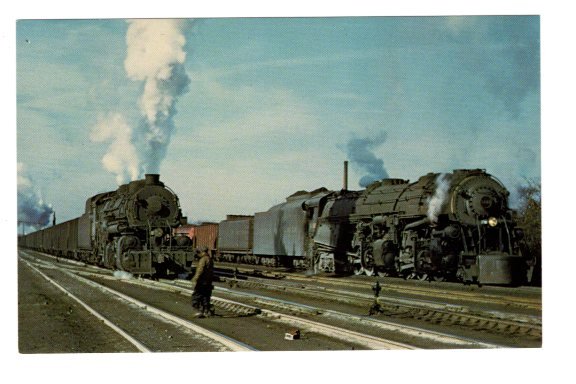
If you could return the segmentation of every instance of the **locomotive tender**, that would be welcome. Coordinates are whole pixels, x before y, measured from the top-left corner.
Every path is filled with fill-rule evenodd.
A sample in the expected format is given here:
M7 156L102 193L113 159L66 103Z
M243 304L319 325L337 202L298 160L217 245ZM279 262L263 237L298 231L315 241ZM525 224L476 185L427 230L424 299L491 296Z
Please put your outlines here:
M173 235L173 229L187 222L181 211L177 195L162 183L157 174L147 174L143 180L134 181L120 186L117 190L99 194L87 199L84 214L78 218L20 237L19 245L49 253L140 275L163 275L190 271L194 254L187 241L176 242Z

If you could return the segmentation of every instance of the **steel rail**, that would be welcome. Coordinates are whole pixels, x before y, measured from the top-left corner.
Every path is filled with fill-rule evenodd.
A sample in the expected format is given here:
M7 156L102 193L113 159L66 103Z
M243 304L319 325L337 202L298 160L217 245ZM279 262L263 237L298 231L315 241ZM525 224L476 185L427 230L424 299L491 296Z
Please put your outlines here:
M232 351L255 351L255 348L239 341L222 334L199 326L191 322L149 305L122 293L91 280L78 275L81 274L96 276L100 278L104 277L119 280L111 276L104 276L97 273L89 272L72 272L58 266L52 266L73 278L117 296L141 308L164 318L174 323L184 327L194 332L202 335L212 340L217 342Z
M232 291L222 287L216 287L216 290L226 291L230 294L240 296L246 296L264 304L280 306L286 309L309 313L315 315L321 313L326 316L349 319L355 316L355 320L382 329L402 333L408 336L416 337L453 345L486 348L505 348L506 346L481 341L470 338L432 331L421 328L399 325L395 323L367 317L348 314L309 306L268 297ZM421 308L464 318L479 322L492 322L496 321L500 324L516 327L525 326L530 326L537 331L541 329L541 321L532 317L522 317L518 319L518 315L514 316L516 320L510 320L510 315L494 312L487 312L490 317L476 315L463 306L440 304L424 300L384 298L379 297L378 302L382 304L388 303L397 306L402 306L410 308ZM318 291L298 287L282 286L265 281L264 283L255 283L261 285L271 285L279 289L284 288L293 288L302 293L314 295L319 294L325 297L330 296L339 301L347 301L347 299L362 300L369 304L374 302L374 296L364 294L338 290L323 287ZM154 285L158 287L164 285L166 289L173 291L181 291L184 286L189 287L191 283L182 281L166 283L138 280L130 280L146 286ZM232 302L228 302L232 306L244 306L253 312L261 309L243 304ZM225 303L226 299L214 297L215 301ZM86 275L98 275L88 272L79 272ZM240 283L255 284L241 279ZM191 293L191 289L187 288L187 292ZM182 288L175 289L174 285Z
M230 350L235 352L240 351L255 351L255 348L244 343L217 332L209 330L191 322L145 303L108 287L69 271L61 270L66 274L83 282L108 292L121 298L141 308L164 318L174 323L184 327L196 333L200 334L221 344Z
M23 262L30 268L68 296L74 300L83 307L90 313L100 320L128 341L133 345L141 352L150 353L148 352L152 352L145 346L133 337L114 324L102 315L87 304L58 283L54 280L49 277L37 268L24 259L20 258L22 262Z
M251 298L258 302L270 305L279 304L292 309L296 308L308 312L314 312L323 316L342 319L357 322L361 322L385 330L404 334L408 336L431 340L441 343L463 346L470 346L488 348L501 348L505 346L484 342L462 337L438 332L412 326L402 325L395 323L347 313L313 307L306 305L259 295L234 291L224 288L216 287L216 289L234 295ZM267 311L262 308L264 314Z
M216 290L223 291L233 295L246 296L268 305L277 306L302 312L317 314L321 313L327 316L357 321L386 330L402 333L411 336L454 345L479 347L484 348L500 348L505 346L480 341L469 338L427 330L422 328L406 326L391 322L312 307L300 304L258 295L243 293L216 286ZM294 288L304 293L319 294L326 296L334 296L342 300L343 295L351 298L364 300L368 303L374 301L374 296L321 287L316 292L300 287L285 287L279 286L276 288ZM170 290L177 293L190 294L192 287L184 289L183 285L190 287L190 282L166 283L152 281L134 280L128 280L128 282L149 286L153 285L157 288ZM451 313L463 315L466 311L465 307L435 303L421 300L416 300L422 306L437 311L447 311ZM264 314L268 314L267 310L264 310L241 303L234 302L223 298L213 296L214 301L229 305L249 308L252 312L257 311ZM413 305L412 300L396 299L389 300L397 305ZM101 278L116 279L110 276L104 276L88 272L74 272L84 275L95 275ZM482 318L468 314L467 316L485 320L489 318ZM278 313L268 313L272 316L278 316ZM379 297L379 302L388 301ZM261 284L271 285L269 281ZM174 286L181 287L175 290ZM510 324L519 325L515 322ZM181 291L185 289L188 293Z
M294 310L315 315L321 314L322 316L335 318L342 320L358 322L387 331L401 333L405 335L421 339L425 339L441 343L455 345L464 347L468 346L484 348L505 348L506 346L476 340L469 338L439 332L411 326L402 325L395 323L331 310L327 310L302 304L255 294L234 291L223 287L215 287L216 291L252 299L259 303L274 306L280 306L285 309ZM282 318L293 325L300 318L230 300L216 296L212 296L213 301L222 305L227 305L243 306L252 310L273 318L281 319ZM153 286L154 288L166 290L184 295L188 295L192 292L191 288L184 287L185 283L173 282L139 281L130 280L126 282L147 286ZM323 334L333 336L327 329ZM348 337L350 336L342 334L341 337ZM307 326L311 324L303 324ZM408 346L413 349L414 347Z
M541 302L536 299L507 296L499 296L491 293L481 292L448 291L445 287L429 287L425 288L404 286L393 283L387 282L382 284L382 292L391 291L403 294L412 294L418 296L422 296L453 300L458 298L472 302L481 304L490 303L500 305L521 307L526 309L541 310L542 306ZM286 280L306 282L315 281L340 286L345 285L365 288L369 282L363 282L353 281L348 279L344 281L339 279L338 281L320 276L304 277L289 273L284 272L283 275ZM50 258L83 267L99 270L109 271L109 270L74 260L42 253L41 254ZM448 310L457 309L462 306L447 305ZM401 303L407 299L396 299L388 298L385 300L392 301L396 300ZM257 277L249 276L249 280L265 280L265 279ZM231 278L234 273L227 273L225 278ZM248 271L251 269L244 267L239 270ZM318 289L323 289L330 290L330 288L318 287ZM423 302L433 303L432 301L424 300ZM350 295L349 291L346 295ZM495 311L495 315L499 314Z
M484 320L498 321L513 326L523 326L527 325L537 328L541 328L541 318L533 316L516 314L511 314L498 311L484 311L479 313L464 305L446 304L428 300L408 298L398 298L383 296L378 296L378 303L383 304L419 309L432 310L449 314L456 314L472 318ZM238 280L236 284L259 285L264 288L269 287L273 289L285 291L287 289L291 289L296 292L310 296L332 297L334 301L346 302L362 300L369 306L376 298L372 295L323 287L317 287L313 286L309 287L287 285L265 281L256 281L252 279L250 280Z
M541 300L536 298L509 296L502 296L487 292L469 292L458 290L452 290L445 286L413 287L401 285L393 282L381 282L383 290L395 291L402 294L411 294L430 297L431 296L450 299L459 298L470 301L482 303L491 302L496 304L513 305L530 309L541 309ZM371 281L364 282L347 279L336 279L320 276L303 276L285 271L279 272L284 280L288 280L306 282L316 281L317 282L340 286L344 285L364 288L369 283L377 281L377 278ZM257 269L245 267L236 267L240 275L247 274L248 279L258 279L258 276L248 276ZM264 278L271 272L263 269L261 272ZM222 274L228 277L232 277L233 272ZM229 269L228 264L224 263Z
M444 287L428 287L426 288L402 286L398 284L385 282L381 282L382 290L394 291L403 294L412 294L422 296L438 298L461 299L479 303L490 303L506 305L512 305L532 309L541 309L541 302L537 299L508 296L499 296L492 293L482 292L449 291ZM313 277L312 279L316 281L333 285L343 285L343 283L350 286L365 287L370 282L342 281L343 280L335 281L321 277ZM292 275L288 275L285 279L297 281L310 281L311 277L303 277Z
M415 347L402 343L374 336L368 335L334 326L325 324L270 310L259 308L242 303L216 296L212 296L212 300L217 305L232 305L247 308L273 321L288 323L293 326L296 325L311 332L315 332L323 335L341 340L358 344L370 349L378 350L387 349L418 349ZM151 288L167 290L185 295L190 295L192 290L178 285L168 284L164 282L131 279L123 281L131 284L135 284ZM90 275L91 273L83 271L82 275ZM115 279L112 277L107 277L107 279ZM304 307L302 305L294 304L300 307ZM220 287L214 288L219 291ZM256 295L247 295L253 297Z
M433 331L417 327L402 325L392 322L330 310L313 307L306 305L254 294L235 291L220 287L216 287L216 290L226 292L232 295L251 298L258 302L270 305L279 305L286 309L297 310L303 312L339 318L343 318L359 322L363 322L376 327L391 331L402 333L406 335L454 345L479 347L484 348L506 348L507 346L475 340L471 338ZM450 311L446 311L445 305L437 305L439 308L432 308L428 307L427 309L456 316L460 316L481 321L498 321L501 323L519 326L519 322L512 322L500 319L496 320L478 316L458 311L454 308ZM368 301L368 296L365 298L353 297L357 299L366 299L367 303L373 302L374 296ZM339 299L340 295L328 294L325 292L317 292L325 296L334 295ZM181 288L185 283L182 282L176 284ZM534 329L540 329L537 324ZM303 293L307 293L307 290L302 290Z

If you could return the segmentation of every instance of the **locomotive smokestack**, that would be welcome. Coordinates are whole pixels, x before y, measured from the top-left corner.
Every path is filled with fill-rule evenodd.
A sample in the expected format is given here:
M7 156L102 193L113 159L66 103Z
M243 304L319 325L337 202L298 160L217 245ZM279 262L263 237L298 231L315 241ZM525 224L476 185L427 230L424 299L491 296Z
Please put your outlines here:
M348 161L344 161L344 165L343 182L343 190L348 190Z
M145 184L148 185L156 185L160 184L159 177L160 177L159 174L146 174L145 177Z

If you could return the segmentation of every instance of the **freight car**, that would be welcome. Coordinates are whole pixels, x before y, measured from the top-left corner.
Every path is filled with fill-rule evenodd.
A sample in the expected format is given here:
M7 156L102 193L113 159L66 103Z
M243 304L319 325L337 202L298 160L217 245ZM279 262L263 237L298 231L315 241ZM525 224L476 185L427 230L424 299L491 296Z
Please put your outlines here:
M180 246L187 246L197 250L206 247L213 254L215 254L217 250L218 230L218 223L206 222L198 224L186 224L176 228L173 230L175 242Z
M190 271L194 255L192 248L187 244L178 244L173 234L173 230L188 221L182 215L177 195L160 181L159 174L147 174L143 180L134 181L120 186L117 190L99 194L87 199L84 214L78 218L23 236L18 240L21 246L110 268L118 269L140 275L165 275Z
M226 219L218 224L218 253L219 259L228 262L250 264L259 264L260 260L253 254L254 222L254 216L250 215L227 215Z

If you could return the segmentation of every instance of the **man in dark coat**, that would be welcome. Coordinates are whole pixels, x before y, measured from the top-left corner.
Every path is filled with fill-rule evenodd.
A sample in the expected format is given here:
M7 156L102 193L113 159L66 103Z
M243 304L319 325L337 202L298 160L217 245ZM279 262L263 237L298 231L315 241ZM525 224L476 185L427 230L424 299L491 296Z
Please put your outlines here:
M197 264L195 274L192 280L194 286L194 290L192 296L192 307L197 309L201 312L196 316L201 317L211 316L213 313L210 306L210 297L212 292L213 268L214 263L210 253L207 247L203 247L200 254L200 258Z

